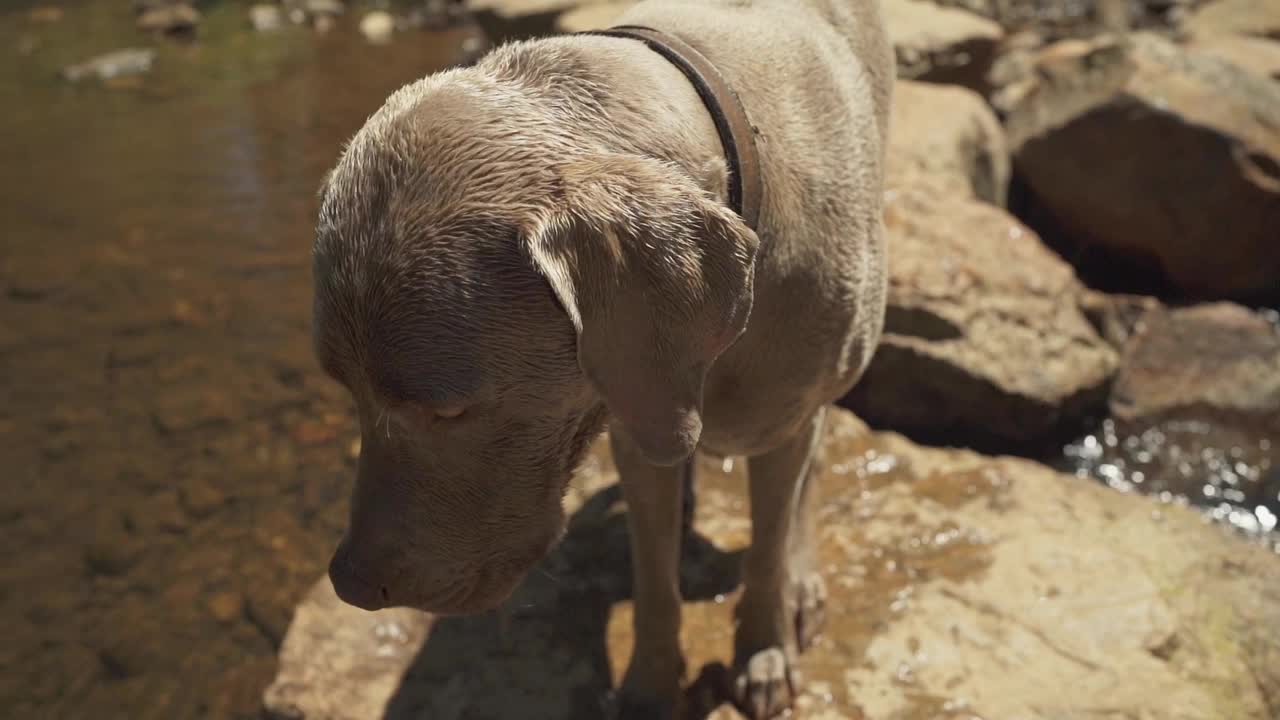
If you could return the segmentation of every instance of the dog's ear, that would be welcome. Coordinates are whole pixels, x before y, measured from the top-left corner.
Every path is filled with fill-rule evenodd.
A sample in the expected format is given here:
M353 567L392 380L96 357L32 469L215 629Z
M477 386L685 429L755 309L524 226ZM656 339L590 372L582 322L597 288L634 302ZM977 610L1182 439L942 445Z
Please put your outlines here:
M578 363L615 418L649 461L663 466L678 463L691 455L700 439L703 383L710 366L744 331L752 304L754 266L759 239L736 214L701 191L688 176L658 161L641 157L610 155L566 164L560 171L556 205L527 236L530 256L549 282L578 332Z

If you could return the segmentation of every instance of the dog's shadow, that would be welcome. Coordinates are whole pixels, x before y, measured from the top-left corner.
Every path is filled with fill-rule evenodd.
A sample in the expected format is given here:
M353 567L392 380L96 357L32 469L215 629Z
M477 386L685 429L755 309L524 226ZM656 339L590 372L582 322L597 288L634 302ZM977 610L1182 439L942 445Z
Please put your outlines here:
M620 512L621 488L615 484L598 491L571 518L563 542L525 581L502 611L476 616L438 619L385 709L385 720L595 720L606 717L613 677L607 637L611 607L631 596L631 572L625 516ZM695 532L687 532L682 548L681 583L685 600L707 599L732 592L739 584L739 552L724 552ZM686 693L686 718L702 718L723 698L724 668L705 667Z

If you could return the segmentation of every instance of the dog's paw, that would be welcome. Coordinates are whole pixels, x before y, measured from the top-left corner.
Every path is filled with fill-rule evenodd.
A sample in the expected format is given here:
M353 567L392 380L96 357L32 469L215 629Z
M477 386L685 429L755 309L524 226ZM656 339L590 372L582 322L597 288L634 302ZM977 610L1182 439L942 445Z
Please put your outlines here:
M826 615L827 590L821 574L817 572L810 572L795 581L794 587L795 599L795 625L797 648L802 651L811 647L814 641L825 625Z
M797 682L786 653L780 647L771 647L755 653L738 669L734 685L735 704L751 720L769 720L790 708L796 692Z
M629 692L623 689L613 695L610 699L605 715L608 720L675 720L677 716L677 704L674 698L663 698L649 697Z

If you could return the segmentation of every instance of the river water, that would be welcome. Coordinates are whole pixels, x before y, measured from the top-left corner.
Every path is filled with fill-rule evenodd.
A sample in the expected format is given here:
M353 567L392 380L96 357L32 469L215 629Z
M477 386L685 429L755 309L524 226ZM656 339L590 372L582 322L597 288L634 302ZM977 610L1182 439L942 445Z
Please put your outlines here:
M0 566L0 612L8 631L0 649L0 716L15 718L177 718L257 716L262 688L273 674L275 649L303 589L320 574L345 519L350 444L357 435L346 398L317 372L309 350L309 254L319 181L342 145L386 95L404 83L455 61L467 30L413 34L387 46L369 46L347 22L322 37L303 27L261 35L246 27L244 6L226 2L206 7L198 43L166 42L137 33L126 2L65 3L62 19L52 22L19 6L0 13L0 372L0 463L7 491L0 495L0 526L6 558ZM123 46L158 49L151 74L111 83L63 81L59 68Z

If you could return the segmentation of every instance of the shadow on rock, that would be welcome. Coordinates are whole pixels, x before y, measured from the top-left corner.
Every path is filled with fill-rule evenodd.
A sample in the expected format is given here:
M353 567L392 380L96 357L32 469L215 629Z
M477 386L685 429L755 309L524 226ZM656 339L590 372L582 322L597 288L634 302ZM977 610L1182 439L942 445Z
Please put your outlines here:
M631 574L625 515L622 511L621 489L616 483L596 492L571 519L565 540L526 580L502 610L475 616L436 619L419 653L409 664L383 715L387 720L518 717L528 720L593 720L604 715L616 675L620 675L627 658L609 656L607 633L612 606L631 596ZM689 532L684 543L681 581L686 599L705 599L732 592L739 582L739 552L725 553L699 534ZM723 685L717 668L707 668L689 691L705 698L708 684Z

